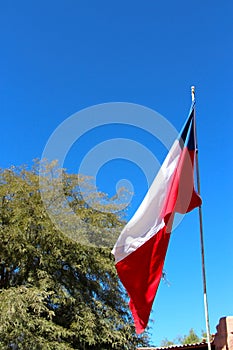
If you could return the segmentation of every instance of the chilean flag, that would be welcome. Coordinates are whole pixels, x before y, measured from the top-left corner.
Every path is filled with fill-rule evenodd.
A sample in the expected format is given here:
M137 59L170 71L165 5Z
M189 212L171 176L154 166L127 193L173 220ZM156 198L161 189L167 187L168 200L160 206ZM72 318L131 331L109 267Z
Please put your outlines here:
M188 118L179 136L175 141L145 197L134 215L124 228L119 237L112 251L115 257L116 268L120 279L124 286L130 298L129 304L134 320L136 331L139 334L143 332L147 325L153 302L161 279L165 257L172 228L175 212L184 214L201 205L201 197L195 192L194 185L194 165L196 148L195 129L195 113L193 104Z

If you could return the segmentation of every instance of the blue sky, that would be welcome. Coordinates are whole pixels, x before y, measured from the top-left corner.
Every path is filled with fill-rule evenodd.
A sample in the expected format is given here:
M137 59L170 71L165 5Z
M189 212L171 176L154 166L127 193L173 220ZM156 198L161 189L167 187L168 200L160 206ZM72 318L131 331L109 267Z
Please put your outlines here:
M1 104L2 146L1 167L5 168L11 165L32 164L33 159L41 156L50 136L58 126L72 114L94 105L111 102L126 102L142 105L161 113L178 131L183 126L191 103L190 86L196 85L198 142L203 207L207 281L211 330L213 334L220 317L233 314L232 305L232 270L233 266L232 251L232 200L233 196L232 175L232 154L233 68L232 23L233 5L231 1L166 1L90 1L68 0L31 2L22 0L2 2L0 6L0 40L1 44L0 67L1 82L0 87ZM165 267L170 286L162 282L155 301L151 318L155 320L151 325L151 341L157 345L166 337L170 339L187 333L192 326L199 334L205 327L203 304L200 250L197 210L186 216L172 236L166 260ZM166 150L144 130L135 131L132 127L110 125L98 128L78 140L67 155L65 164L68 170L76 171L81 160L89 150L103 141L117 137L135 140L150 150L161 163ZM128 178L133 184L135 193L128 216L132 214L143 197L147 188L146 180L142 170L130 161L117 159L104 165L97 175L97 185L102 190L113 195L116 182L122 178ZM158 169L149 169L154 173Z

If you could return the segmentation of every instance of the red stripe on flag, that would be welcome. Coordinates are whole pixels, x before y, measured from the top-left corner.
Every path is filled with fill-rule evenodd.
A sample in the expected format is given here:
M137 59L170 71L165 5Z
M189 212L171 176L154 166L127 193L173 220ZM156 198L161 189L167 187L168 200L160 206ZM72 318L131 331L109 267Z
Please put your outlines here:
M170 236L170 234L166 232L166 226L138 249L116 264L117 271L120 278L130 297L130 307L134 320L137 334L143 332L148 322L149 317L154 298L161 278L165 257Z

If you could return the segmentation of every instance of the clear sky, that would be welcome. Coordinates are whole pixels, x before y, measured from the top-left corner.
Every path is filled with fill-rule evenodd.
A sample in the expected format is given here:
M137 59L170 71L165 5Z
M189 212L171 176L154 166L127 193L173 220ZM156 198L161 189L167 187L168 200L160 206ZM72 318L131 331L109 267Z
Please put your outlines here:
M124 102L142 105L160 113L179 131L184 122L190 106L190 85L196 85L198 142L203 206L207 283L211 332L213 333L220 317L232 314L233 266L232 248L233 244L232 187L233 81L233 5L231 0L194 1L180 0L117 1L43 0L37 2L11 0L0 3L0 73L1 123L2 128L1 145L1 167L5 168L12 165L31 164L34 158L40 158L47 142L56 128L71 115L87 107L108 102ZM191 326L198 333L205 329L202 286L200 249L197 210L185 216L172 236L165 264L169 284L161 283L153 308L151 327L151 342L158 345L165 337L172 339L179 335L187 334ZM144 130L135 130L133 126L126 126L120 123L116 126L104 125L78 139L67 155L65 163L68 171L77 171L79 164L88 152L103 141L115 138L131 139L151 150L160 164L166 152L153 137ZM156 173L156 167L139 168L140 157L135 147L133 159L125 160L113 159L98 169L97 184L100 190L114 194L116 182L124 177L133 183L135 193L127 217L133 213L145 194L147 187L145 171ZM111 157L111 143L108 149ZM138 160L133 161L135 153ZM80 116L80 123L85 122Z

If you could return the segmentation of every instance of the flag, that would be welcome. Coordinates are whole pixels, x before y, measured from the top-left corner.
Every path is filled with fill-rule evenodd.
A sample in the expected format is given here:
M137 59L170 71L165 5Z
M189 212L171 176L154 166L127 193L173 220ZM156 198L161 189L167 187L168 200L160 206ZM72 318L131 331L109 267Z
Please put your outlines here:
M184 214L201 205L201 199L194 189L194 165L196 148L195 127L195 113L193 104L188 118L179 136L173 144L159 171L142 202L134 215L124 228L119 237L112 251L115 257L115 262L118 275L128 294L130 299L129 305L134 319L136 331L139 334L143 332L147 325L152 306L162 275L164 262L170 237L175 212Z

